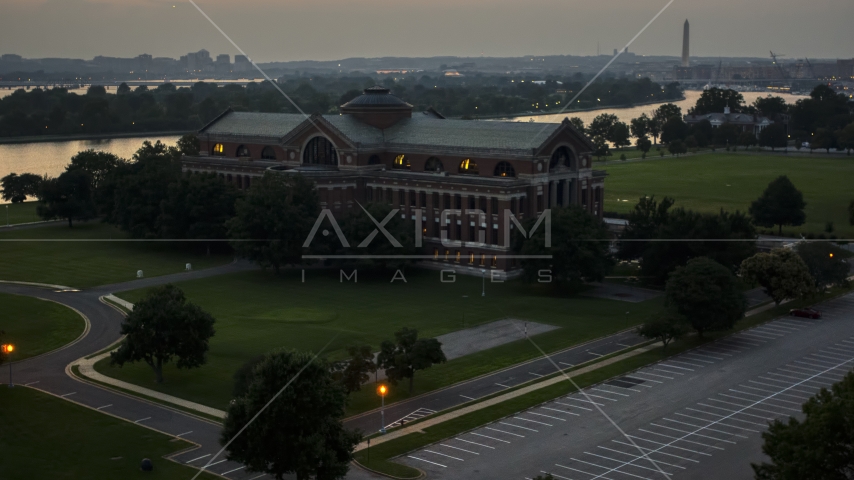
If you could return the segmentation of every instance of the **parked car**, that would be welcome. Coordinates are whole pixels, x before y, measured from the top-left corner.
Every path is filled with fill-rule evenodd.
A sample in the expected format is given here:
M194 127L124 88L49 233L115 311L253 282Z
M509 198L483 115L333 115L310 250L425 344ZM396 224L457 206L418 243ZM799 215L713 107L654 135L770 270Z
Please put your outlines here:
M800 317L814 319L819 319L823 316L820 311L810 308L799 308L795 309L790 309L790 316Z

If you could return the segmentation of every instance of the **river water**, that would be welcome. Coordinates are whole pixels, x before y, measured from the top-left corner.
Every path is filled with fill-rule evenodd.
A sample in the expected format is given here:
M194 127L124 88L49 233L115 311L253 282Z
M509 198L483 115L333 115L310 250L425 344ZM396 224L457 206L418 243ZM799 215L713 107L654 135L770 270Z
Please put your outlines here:
M156 137L40 142L17 144L0 144L0 177L13 173L32 173L43 175L56 176L62 172L72 156L81 150L91 149L111 152L123 158L130 159L135 151L139 148L144 140L159 140L173 146L179 137L175 136ZM617 109L611 108L581 112L532 116L511 117L503 120L559 123L565 117L578 116L588 125L596 115L610 113L617 115L621 121L628 122L644 113L650 114L661 104L648 105ZM697 91L686 91L684 100L673 102L681 107L684 113L695 104L701 93ZM751 104L757 98L767 94L759 92L743 92L747 104ZM793 103L801 97L793 95L780 95L789 103Z

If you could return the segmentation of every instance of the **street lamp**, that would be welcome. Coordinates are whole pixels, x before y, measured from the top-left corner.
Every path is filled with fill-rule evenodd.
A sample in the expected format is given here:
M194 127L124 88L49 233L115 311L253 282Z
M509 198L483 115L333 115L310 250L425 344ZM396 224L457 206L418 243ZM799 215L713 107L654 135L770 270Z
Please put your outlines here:
M14 350L14 345L10 344L5 344L0 346L0 350L8 357L7 359L9 362L9 386L12 387L14 386L12 380L12 371L11 354Z
M384 419L384 399L387 393L387 387L384 385L380 385L377 389L378 396L381 396L381 424L380 433L385 434L386 432L385 424Z

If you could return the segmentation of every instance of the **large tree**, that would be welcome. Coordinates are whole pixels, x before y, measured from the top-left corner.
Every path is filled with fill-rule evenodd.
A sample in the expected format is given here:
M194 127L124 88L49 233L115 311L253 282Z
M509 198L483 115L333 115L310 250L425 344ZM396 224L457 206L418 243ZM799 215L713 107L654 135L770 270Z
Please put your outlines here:
M71 158L70 164L66 167L66 171L81 170L87 172L91 177L91 183L93 191L97 190L105 178L119 166L124 161L113 153L91 150L92 149L79 152Z
M854 225L854 200L852 200L849 204L848 208L849 222L852 225Z
M744 111L744 99L742 94L734 90L730 89L710 88L702 92L694 107L689 110L690 115L701 115L713 113L723 113L725 108L729 107L732 112L740 112Z
M614 144L616 148L621 148L630 145L630 128L623 122L617 122L612 128L609 134L609 140Z
M111 364L122 366L126 363L144 362L149 365L155 374L157 384L163 382L163 365L174 360L178 369L199 367L205 364L209 340L214 334L214 318L195 304L187 302L184 294L179 288L169 284L154 289L134 305L134 309L128 314L121 327L121 334L125 336L117 350L111 353Z
M154 145L145 140L142 147L134 154L134 161L125 168L119 168L114 176L108 176L104 189L112 191L113 197L110 203L108 221L118 226L136 238L158 238L157 223L161 213L161 204L168 198L170 185L181 178L180 152L174 147L170 147L158 141Z
M650 133L650 122L651 120L647 114L643 113L640 117L635 118L631 120L630 125L631 130L631 134L638 139L642 138L646 138Z
M717 214L695 212L682 208L670 209L674 201L666 197L659 203L653 198L642 198L629 217L629 224L621 236L618 256L625 260L640 258L643 277L651 277L653 283L663 284L670 272L678 266L683 265L691 258L707 256L724 265L732 271L736 271L743 260L755 253L756 232L749 218L741 212L730 213L723 211Z
M238 253L264 267L272 267L278 274L282 267L289 264L294 265L302 262L303 244L308 238L312 228L320 213L320 202L313 182L298 174L268 173L255 182L244 198L238 200L236 207L236 216L227 222L228 233L232 246Z
M725 330L731 329L737 321L743 317L746 309L746 300L739 281L726 267L706 257L691 259L685 266L677 268L671 275L666 284L666 305L688 320L701 338L706 331Z
M20 203L25 201L29 197L37 197L41 189L41 186L44 179L36 174L26 173L19 175L14 172L0 179L0 188L2 188L2 197L4 201L8 201L12 203Z
M843 128L836 132L837 143L839 148L845 150L849 156L854 147L854 121Z
M781 123L774 123L762 129L759 134L758 141L759 146L766 147L770 147L773 151L777 148L785 148L788 143L788 138L786 130L786 125Z
M828 286L841 286L847 284L847 280L850 270L850 264L843 258L846 252L829 242L809 242L805 241L797 244L796 251L806 265L814 281L814 286L817 291L822 291Z
M644 338L661 341L664 349L666 349L669 343L678 339L688 333L690 326L684 317L670 308L664 312L655 314L653 317L636 329L636 333Z
M769 96L767 97L760 97L755 100L753 106L756 110L756 111L762 115L773 119L779 115L785 114L788 110L788 106L782 97Z
M93 218L96 212L91 185L91 177L87 172L79 170L73 170L62 173L59 177L42 181L37 209L38 216L46 220L58 218L67 219L69 228L73 226L73 220L87 220Z
M756 225L769 228L778 225L778 234L782 234L782 225L799 226L805 222L805 216L804 209L806 205L802 194L784 174L768 184L762 195L750 205L749 212Z
M349 359L333 365L334 376L339 380L347 392L350 393L361 390L361 385L370 380L370 374L377 371L377 365L374 359L374 355L370 345L351 345L347 350Z
M342 422L345 412L347 396L340 384L334 380L326 361L304 352L278 350L264 356L252 369L251 379L243 394L237 397L230 403L224 423L220 441L226 448L228 460L246 465L248 471L266 473L279 480L293 474L298 480L330 480L346 477L355 446L361 439L361 434L345 429Z
M661 139L662 142L668 144L677 141L683 141L690 134L690 127L685 123L681 117L674 116L669 118L667 121L662 124Z
M414 378L416 371L429 368L434 364L446 362L446 358L441 348L441 344L436 338L419 339L417 330L405 327L396 333L394 341L387 340L382 342L380 352L377 358L379 367L385 370L388 380L394 385L405 379L409 379L409 393L413 393L414 383Z
M764 442L762 450L771 461L752 465L757 480L846 480L854 478L854 407L854 372L849 372L843 379L832 386L830 390L824 388L801 407L805 416L802 421L791 416L787 422L776 419L762 435Z
M813 290L814 281L807 266L798 254L790 249L776 249L767 253L761 252L743 261L740 270L741 275L746 281L758 283L773 300L777 306L785 299L794 299L805 296Z
M546 230L542 224L526 238L517 233L513 238L514 251L527 257L551 255L551 259L525 259L521 262L525 276L530 282L537 282L541 277L540 272L547 271L556 285L566 285L572 288L577 288L585 281L599 281L608 274L614 263L609 252L609 234L604 224L599 218L576 206L551 209L551 247L546 246ZM528 233L534 228L537 219L528 219L523 225Z
M158 236L165 239L225 239L227 234L226 222L234 216L236 200L240 193L234 186L215 174L202 173L200 174L186 174L169 186L166 198L161 201L161 211L155 226Z

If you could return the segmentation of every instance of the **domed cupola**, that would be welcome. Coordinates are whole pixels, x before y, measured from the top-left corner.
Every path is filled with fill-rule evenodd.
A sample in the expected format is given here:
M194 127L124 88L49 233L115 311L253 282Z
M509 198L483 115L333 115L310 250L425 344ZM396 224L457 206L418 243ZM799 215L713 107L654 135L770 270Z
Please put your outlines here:
M382 129L388 128L404 118L411 118L412 106L392 94L389 89L381 86L374 86L364 90L363 94L346 103L340 107L340 113L350 115L369 125Z

